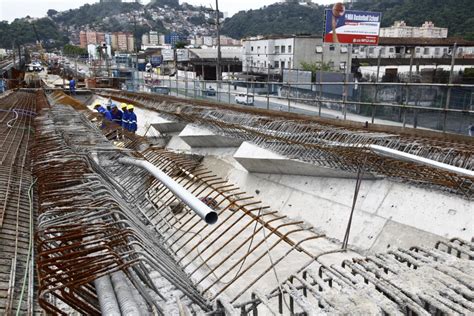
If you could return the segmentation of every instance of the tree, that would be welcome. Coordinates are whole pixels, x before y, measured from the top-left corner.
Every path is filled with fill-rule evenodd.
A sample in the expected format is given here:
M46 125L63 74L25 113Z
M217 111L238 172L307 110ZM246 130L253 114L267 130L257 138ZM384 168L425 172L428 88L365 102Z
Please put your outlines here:
M181 42L177 42L175 45L175 48L180 49L186 48L184 47L188 44L185 42L179 41Z
M88 55L87 49L81 47L68 44L66 44L63 49L64 54L70 56L76 56L74 57Z
M59 12L53 9L49 9L47 12L47 15L50 17L52 17L58 13Z

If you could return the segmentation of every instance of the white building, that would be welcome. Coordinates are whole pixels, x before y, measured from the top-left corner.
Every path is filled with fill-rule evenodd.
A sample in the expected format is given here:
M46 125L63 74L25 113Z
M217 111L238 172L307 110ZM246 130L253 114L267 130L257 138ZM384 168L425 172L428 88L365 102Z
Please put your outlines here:
M311 36L293 36L291 37L276 37L252 38L243 40L244 53L243 60L243 72L249 72L266 73L270 71L274 73L279 72L283 69L302 69L302 62L311 63L319 63L323 62L336 70L344 68L347 61L347 46L335 44L329 45L323 45L322 38Z
M420 27L414 27L406 25L405 21L395 21L394 25L389 27L380 29L380 37L386 37L417 38L447 38L448 34L448 29L446 28L436 27L433 22L427 21Z
M149 41L150 45L156 45L163 44L165 43L160 43L159 39L159 35L158 32L154 31L150 31L149 34Z

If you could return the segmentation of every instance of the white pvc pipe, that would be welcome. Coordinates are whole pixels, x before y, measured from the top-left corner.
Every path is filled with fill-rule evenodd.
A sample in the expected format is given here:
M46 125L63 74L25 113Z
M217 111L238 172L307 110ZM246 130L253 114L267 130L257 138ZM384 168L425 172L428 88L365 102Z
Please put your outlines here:
M474 171L454 166L440 162L418 156L400 151L391 149L383 146L375 145L370 145L371 149L378 154L380 154L394 158L413 162L443 170L450 172L456 173L461 175L470 177L474 177Z
M207 223L212 224L216 223L218 219L217 213L188 191L183 187L162 171L151 163L147 161L129 158L127 157L123 157L118 159L119 163L130 165L134 165L143 168L149 172L172 192L185 204L189 207Z

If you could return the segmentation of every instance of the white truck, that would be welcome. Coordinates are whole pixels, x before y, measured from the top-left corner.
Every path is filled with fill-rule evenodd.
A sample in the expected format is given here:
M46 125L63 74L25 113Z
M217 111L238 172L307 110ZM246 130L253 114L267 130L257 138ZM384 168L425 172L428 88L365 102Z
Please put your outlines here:
M254 99L253 95L243 94L239 94L235 96L235 100L237 104L252 105L254 105Z

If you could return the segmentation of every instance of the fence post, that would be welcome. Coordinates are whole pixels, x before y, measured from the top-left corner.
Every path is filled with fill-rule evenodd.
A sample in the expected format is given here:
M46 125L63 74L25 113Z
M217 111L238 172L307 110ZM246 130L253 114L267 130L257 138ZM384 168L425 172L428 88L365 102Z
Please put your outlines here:
M449 80L447 87L447 93L446 102L444 110L444 112L443 132L447 132L447 117L448 109L450 108L451 96L451 85L453 81L455 60L457 49L457 43L455 43L453 47L450 71Z
M268 64L267 75L267 97L266 95L267 101L267 109L269 109L269 102L270 86L270 64Z
M378 54L376 78L375 84L374 101L373 99L372 114L371 122L373 125L375 120L376 108L375 103L377 102L378 92L378 86L380 70L381 56L381 50L380 48Z
M352 44L348 44L347 51L348 57L347 55L346 69L344 85L344 89L343 108L343 116L344 120L346 120L347 112L347 104L349 91L348 84L349 78L351 71L352 51Z

